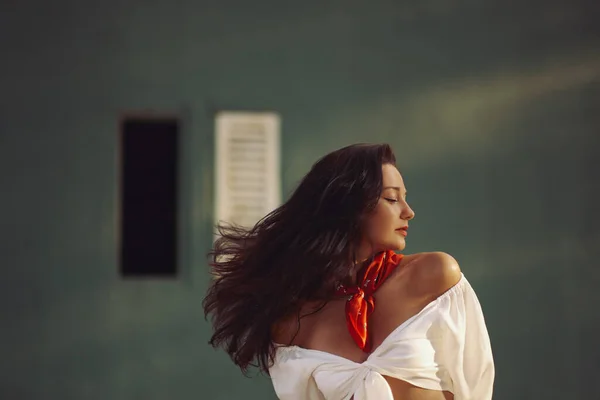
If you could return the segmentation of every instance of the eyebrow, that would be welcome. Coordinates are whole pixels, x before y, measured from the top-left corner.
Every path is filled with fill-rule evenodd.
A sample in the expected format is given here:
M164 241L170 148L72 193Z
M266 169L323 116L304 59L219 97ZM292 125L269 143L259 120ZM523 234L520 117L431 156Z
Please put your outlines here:
M396 191L400 192L401 188L400 187L392 186L386 186L388 187L384 187L383 190L392 189L396 190ZM406 189L404 192L405 196L407 193Z

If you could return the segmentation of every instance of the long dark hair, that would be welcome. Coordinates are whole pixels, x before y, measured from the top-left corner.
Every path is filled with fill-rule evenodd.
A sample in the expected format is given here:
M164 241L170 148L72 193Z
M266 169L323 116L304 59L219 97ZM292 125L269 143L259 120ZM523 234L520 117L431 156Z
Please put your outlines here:
M284 318L300 312L300 306L309 301L329 301L333 296L336 284L347 278L355 262L355 253L362 235L363 218L375 209L382 190L382 165L396 163L392 149L386 144L355 144L329 153L314 164L287 202L264 217L251 230L223 223L217 226L220 235L211 251L214 279L203 301L205 316L211 315L214 331L209 343L215 347L223 347L245 374L249 366L257 366L266 374L273 359L275 349L271 333L274 324Z

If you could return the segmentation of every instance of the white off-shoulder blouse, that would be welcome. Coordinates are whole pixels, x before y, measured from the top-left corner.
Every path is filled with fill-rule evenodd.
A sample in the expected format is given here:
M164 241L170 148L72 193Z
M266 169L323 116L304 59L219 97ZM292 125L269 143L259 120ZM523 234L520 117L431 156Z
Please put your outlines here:
M421 388L453 392L455 400L491 400L495 371L489 337L479 300L464 274L457 284L429 304L418 313L397 327L369 356L364 362L358 363L323 351L301 348L297 346L278 346L273 366L269 370L276 394L282 400L349 400L353 395L355 400L394 400L391 390L383 375L399 379Z

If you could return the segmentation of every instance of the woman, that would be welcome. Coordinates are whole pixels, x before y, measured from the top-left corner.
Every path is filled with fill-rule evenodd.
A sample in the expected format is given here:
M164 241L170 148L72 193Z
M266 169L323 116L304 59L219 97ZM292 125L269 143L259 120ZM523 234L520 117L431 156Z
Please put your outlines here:
M329 153L314 165L287 202L260 221L250 230L222 226L212 254L215 278L203 303L206 315L211 315L214 329L210 344L223 347L244 373L250 365L256 365L271 376L275 391L280 399L491 400L494 368L489 338L478 300L455 260L447 254L439 252L404 255L394 253L405 248L409 222L415 215L406 200L406 189L401 175L395 167L395 157L389 145L358 144Z

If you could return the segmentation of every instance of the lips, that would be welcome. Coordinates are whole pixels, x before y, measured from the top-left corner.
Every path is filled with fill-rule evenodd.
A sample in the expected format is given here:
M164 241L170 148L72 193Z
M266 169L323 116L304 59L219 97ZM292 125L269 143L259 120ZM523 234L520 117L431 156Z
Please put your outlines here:
M407 235L408 227L405 227L401 228L395 230L401 234L406 237Z

